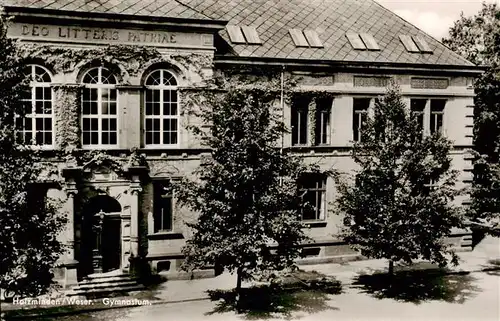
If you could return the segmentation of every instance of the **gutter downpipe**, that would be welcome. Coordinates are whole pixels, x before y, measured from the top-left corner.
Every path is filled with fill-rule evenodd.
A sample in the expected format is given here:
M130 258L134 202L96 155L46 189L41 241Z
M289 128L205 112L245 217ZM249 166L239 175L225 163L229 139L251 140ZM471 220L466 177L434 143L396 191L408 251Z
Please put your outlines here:
M284 125L285 118L284 120L285 115L284 106L284 77L285 65L282 64L281 77L281 84L280 106L282 113L282 121ZM283 131L281 138L281 147L280 152L283 157L284 141L284 133ZM283 178L280 178L280 185L283 186Z

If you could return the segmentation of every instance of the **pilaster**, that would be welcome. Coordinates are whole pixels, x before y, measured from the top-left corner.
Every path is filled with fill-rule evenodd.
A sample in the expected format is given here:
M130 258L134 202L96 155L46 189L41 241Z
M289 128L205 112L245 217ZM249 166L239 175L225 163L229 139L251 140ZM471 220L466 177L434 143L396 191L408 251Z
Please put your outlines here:
M79 263L75 255L75 197L78 193L77 180L81 172L79 168L66 168L62 170L62 174L66 181L65 183L64 190L67 196L65 207L65 211L68 213L67 217L68 219L66 229L66 242L68 249L66 258L63 264L65 276L64 277L64 287L66 288L77 283L77 268Z

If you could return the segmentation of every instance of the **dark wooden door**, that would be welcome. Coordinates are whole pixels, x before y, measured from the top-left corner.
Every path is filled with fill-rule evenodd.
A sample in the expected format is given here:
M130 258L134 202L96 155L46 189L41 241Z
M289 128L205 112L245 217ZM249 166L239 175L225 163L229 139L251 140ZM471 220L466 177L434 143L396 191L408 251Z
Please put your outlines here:
M102 259L102 271L107 272L118 269L120 268L121 254L121 221L119 218L109 217L104 220L103 225L101 237L101 242L100 247Z

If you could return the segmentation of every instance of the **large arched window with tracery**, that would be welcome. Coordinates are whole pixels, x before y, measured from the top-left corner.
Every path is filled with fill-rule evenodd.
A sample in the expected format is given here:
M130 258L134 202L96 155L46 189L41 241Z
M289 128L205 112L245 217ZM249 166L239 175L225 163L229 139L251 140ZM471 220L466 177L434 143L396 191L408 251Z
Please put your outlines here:
M48 70L38 65L28 65L25 70L25 74L30 80L30 90L24 93L23 99L26 103L27 109L24 116L16 118L17 133L17 140L19 144L38 145L44 147L52 147L54 142L53 127L53 95L51 86L52 78Z
M116 84L117 80L109 69L102 67L95 67L87 71L82 78L82 83L85 85L82 94L82 109L81 113L82 143L83 147L112 147L118 145L118 104Z
M144 127L145 135L144 140L146 146L174 146L178 145L179 137L179 114L177 88L177 81L174 75L166 69L159 69L151 72L146 78L145 83L146 89L144 97L145 98L144 107Z

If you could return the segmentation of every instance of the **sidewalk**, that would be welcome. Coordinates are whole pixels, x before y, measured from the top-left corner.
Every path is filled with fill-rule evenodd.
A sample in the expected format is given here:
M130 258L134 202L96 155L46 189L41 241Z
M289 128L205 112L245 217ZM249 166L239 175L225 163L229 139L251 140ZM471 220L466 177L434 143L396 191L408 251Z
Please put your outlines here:
M129 297L112 298L115 300L124 299L133 299L148 300L153 304L162 304L209 299L207 290L230 290L236 286L236 276L226 273L214 278L189 280L174 280L163 283L144 291L132 293ZM496 270L500 270L500 238L486 237L475 248L472 252L465 252L457 253L460 259L460 265L448 268L448 273L463 273ZM344 284L351 284L355 278L361 274L370 274L387 271L387 260L364 260L337 264L304 265L299 268L308 271L315 271L326 275L333 276ZM89 305L83 306L62 306L28 307L2 303L2 312L6 312L6 316L13 315L33 316L41 313L45 315L72 314L84 311L94 311L112 308L136 306L140 304L111 306L104 304L101 298ZM426 262L419 262L412 267L395 265L395 271L408 270L433 270L438 268ZM242 285L250 287L251 283L247 283Z

